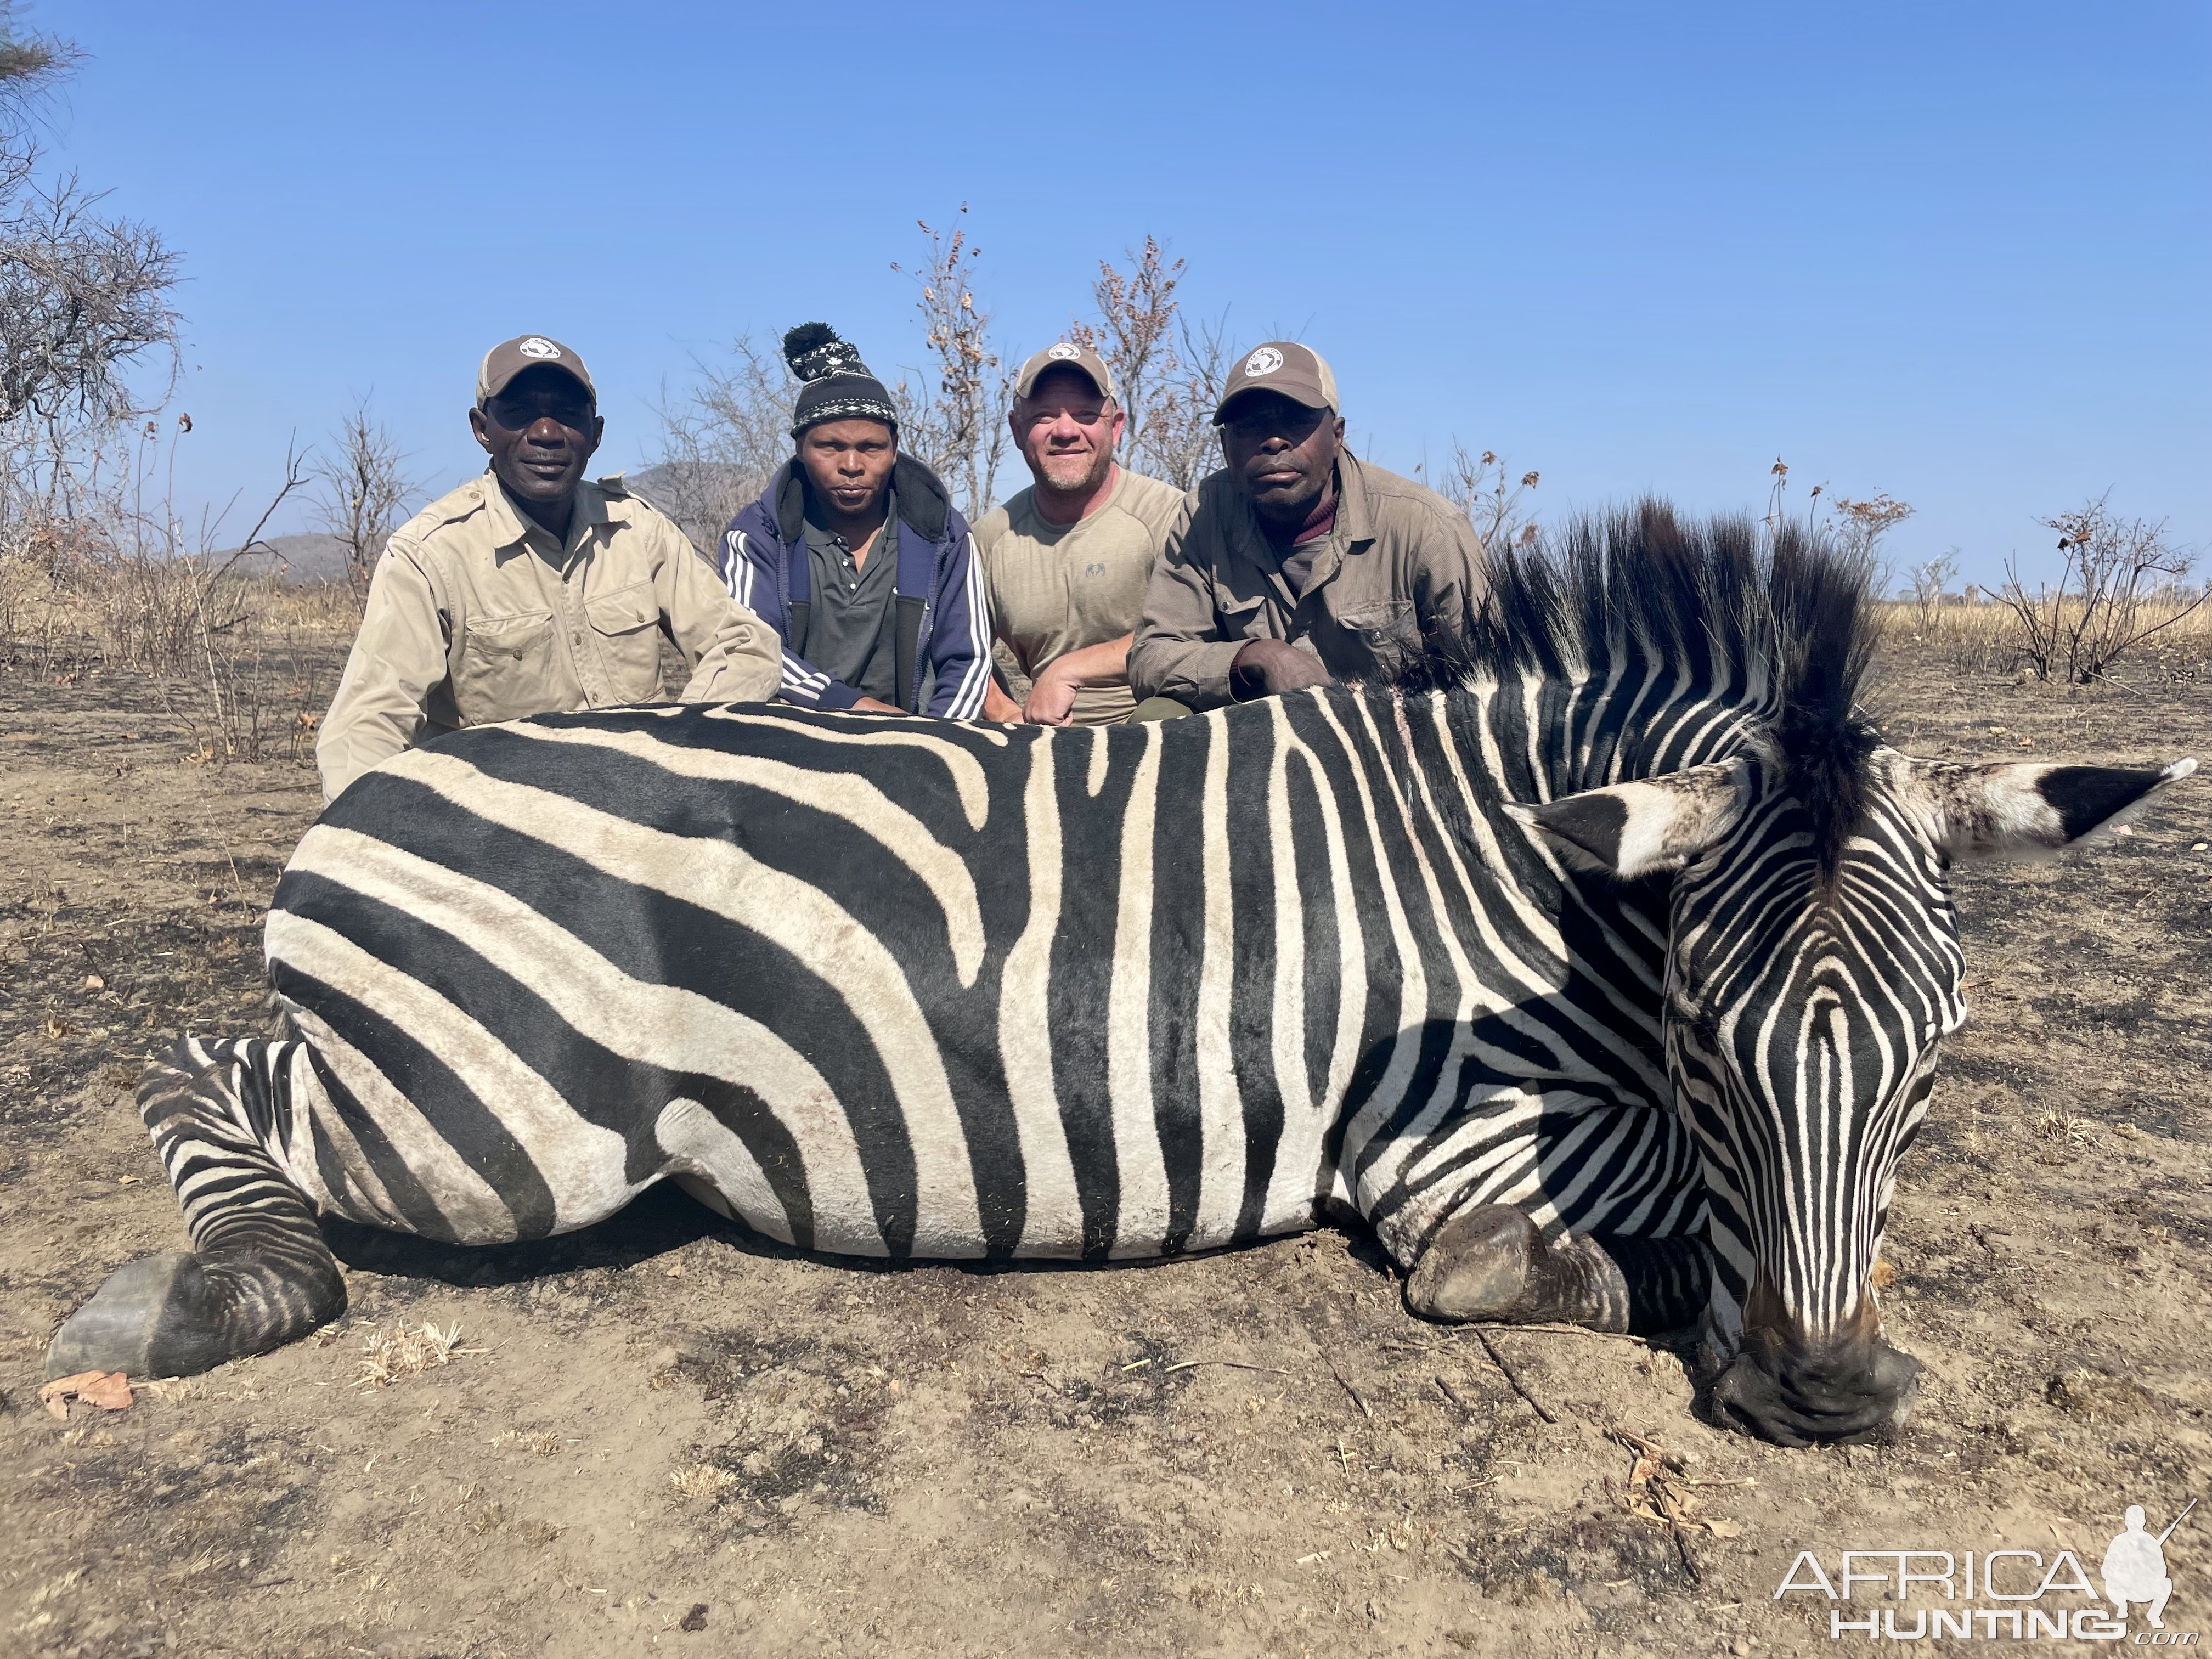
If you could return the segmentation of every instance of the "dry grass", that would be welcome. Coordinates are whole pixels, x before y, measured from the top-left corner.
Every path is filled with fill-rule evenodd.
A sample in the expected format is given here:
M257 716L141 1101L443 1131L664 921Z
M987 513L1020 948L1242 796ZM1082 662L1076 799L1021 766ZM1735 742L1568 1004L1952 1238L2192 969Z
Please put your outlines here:
M2025 641L2019 619L2009 607L1990 598L1948 598L1937 604L1905 600L1881 601L1877 606L1885 635L1899 643L1936 647L1956 673L1984 678L2024 678ZM2145 624L2170 623L2124 658L2116 678L2124 684L2131 678L2186 681L2201 679L2212 666L2212 605L2186 609L2193 595L2172 594L2146 602L2142 613Z
M372 1329L366 1334L356 1388L381 1388L448 1364L457 1357L485 1352L482 1348L464 1349L459 1346L462 1334L459 1323L443 1330L428 1321L416 1329L402 1328L389 1334Z
M709 1464L702 1463L671 1474L670 1483L682 1498L691 1500L711 1499L720 1497L738 1484L738 1476L730 1470Z
M2034 1121L2034 1132L2040 1139L2071 1151L2079 1151L2090 1145L2096 1131L2089 1120L2066 1109L2052 1107L2045 1109Z

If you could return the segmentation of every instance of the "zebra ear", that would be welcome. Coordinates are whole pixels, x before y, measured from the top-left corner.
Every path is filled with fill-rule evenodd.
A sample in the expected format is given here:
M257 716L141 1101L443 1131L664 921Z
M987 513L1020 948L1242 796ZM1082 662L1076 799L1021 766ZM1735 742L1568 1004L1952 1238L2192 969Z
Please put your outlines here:
M1747 770L1739 762L1696 767L1650 779L1581 792L1535 805L1509 806L1511 816L1552 836L1581 856L1577 860L1627 879L1680 869L1718 842L1741 817L1748 785Z
M1943 852L1954 858L2002 856L2055 851L2128 813L2156 790L2193 774L2197 761L2185 758L2161 769L2074 766L2029 762L1968 765L1899 758L1893 771L1892 793Z

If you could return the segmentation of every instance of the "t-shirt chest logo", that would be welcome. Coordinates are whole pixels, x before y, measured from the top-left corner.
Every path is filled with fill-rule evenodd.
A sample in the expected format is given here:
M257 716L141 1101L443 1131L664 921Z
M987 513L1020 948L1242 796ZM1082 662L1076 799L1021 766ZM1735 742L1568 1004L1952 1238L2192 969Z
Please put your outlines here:
M1085 566L1083 574L1086 578L1104 576L1107 573L1107 566L1104 562L1094 562Z
M1254 351L1248 358L1243 366L1243 373L1247 378L1255 378L1273 373L1283 366L1284 359L1282 353L1273 347L1262 347Z

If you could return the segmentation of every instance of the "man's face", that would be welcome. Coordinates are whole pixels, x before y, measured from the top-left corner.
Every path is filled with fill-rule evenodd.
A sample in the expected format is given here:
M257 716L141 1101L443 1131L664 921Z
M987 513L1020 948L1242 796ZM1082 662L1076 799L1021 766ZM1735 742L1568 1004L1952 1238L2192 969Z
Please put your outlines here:
M560 506L570 499L604 433L604 419L597 415L590 395L574 377L548 364L526 368L483 407L471 410L471 430L491 458L493 471L507 490L527 505Z
M806 429L799 440L799 459L817 494L839 514L856 516L872 511L891 477L896 453L894 433L884 422L862 416L822 422Z
M1028 398L1018 400L1009 416L1013 434L1039 489L1058 493L1079 494L1096 488L1106 478L1126 424L1125 414L1101 394L1088 376L1073 368L1053 368L1038 376Z
M1221 428L1224 454L1233 482L1262 515L1277 521L1302 519L1310 512L1328 483L1343 435L1344 422L1331 410L1311 409L1277 392L1254 390L1232 402Z

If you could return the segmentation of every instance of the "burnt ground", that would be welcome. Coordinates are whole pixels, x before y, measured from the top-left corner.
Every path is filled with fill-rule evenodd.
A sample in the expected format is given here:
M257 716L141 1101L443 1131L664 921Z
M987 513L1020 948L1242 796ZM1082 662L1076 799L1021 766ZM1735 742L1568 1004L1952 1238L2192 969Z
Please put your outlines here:
M260 909L318 799L306 764L212 765L136 680L92 674L59 686L17 668L0 684L0 1655L403 1656L646 1654L1567 1654L1832 1651L1823 1601L1772 1595L1797 1551L1891 1547L2075 1548L2093 1573L2128 1501L2165 1518L2211 1486L2207 1071L2212 1071L2212 781L2175 790L2130 834L2045 864L1970 872L1960 881L1975 1020L1949 1047L1930 1125L1906 1164L1891 1231L1888 1333L1928 1367L1919 1412L1896 1447L1785 1453L1705 1425L1676 1352L1585 1334L1508 1330L1478 1338L1413 1321L1368 1241L1334 1231L1158 1267L990 1271L811 1260L724 1224L671 1189L594 1231L532 1247L471 1253L348 1232L350 1314L317 1339L186 1382L142 1388L131 1411L52 1420L34 1398L51 1330L117 1264L183 1242L179 1214L128 1101L142 1055L167 1033L258 1028ZM1886 705L1893 738L1919 754L2157 761L2212 750L2212 688L2196 678L2094 696L1962 678L1934 656L1893 660ZM1619 1425L1686 1455L1709 1532L1634 1514ZM451 1364L381 1387L361 1386L365 1343L428 1322L463 1334ZM2212 1551L2195 1519L2168 1542L2176 1629L2212 1626Z

